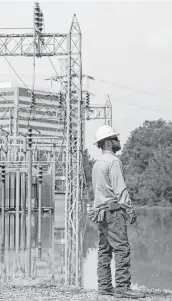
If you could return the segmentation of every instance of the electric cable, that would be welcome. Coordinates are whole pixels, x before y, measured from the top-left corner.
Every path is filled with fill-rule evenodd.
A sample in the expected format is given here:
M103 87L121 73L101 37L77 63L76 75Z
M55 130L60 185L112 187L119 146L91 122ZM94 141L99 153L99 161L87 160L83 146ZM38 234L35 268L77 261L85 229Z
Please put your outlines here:
M56 156L55 161L59 163L60 161L60 155L63 149L63 147L66 137L66 131L67 133L66 128L66 110L64 110L64 117L63 122L64 120L63 125L62 134L63 138L62 138L60 147L57 157ZM58 74L56 69L50 57L48 57L51 64L55 72L57 77L58 77ZM45 29L45 26L44 27Z
M5 55L4 57L9 65L12 69L16 75L23 84L28 90L28 91L32 93L32 89L28 87L19 75L15 69L6 57ZM36 99L37 99L46 106L48 105L43 101L35 94ZM57 108L55 106L52 107Z
M60 148L58 156L56 161L58 162L59 160L60 155L62 147L63 147L64 141L66 137L66 109L64 112L64 117L63 122L64 120L62 134L63 135L63 139L62 139ZM52 66L54 71L55 71L57 78L58 76L58 74L56 69L50 57L48 55L48 58ZM45 33L45 23L43 18L43 23L44 31ZM47 48L49 49L48 45ZM47 52L47 51L45 48L46 52Z
M32 93L34 91L30 89L25 83L14 68L7 58L5 57L6 60L16 75L27 89ZM64 121L63 134L63 138L61 146L61 148L64 142L65 136L65 119L64 117ZM42 102L45 106L47 106L46 102L45 104L36 94L36 98ZM31 114L30 112L28 120L28 124L29 126L29 122ZM53 111L49 108L47 108L51 111L49 112L55 112ZM54 106L54 107L57 111L57 107ZM52 62L51 61L52 65L53 66L54 66ZM56 73L57 75L57 72ZM30 111L31 113L31 110ZM6 112L5 113L6 115ZM60 156L60 153L59 154ZM58 159L57 160L58 162Z
M106 84L109 84L120 88L123 89L125 89L133 91L137 93L144 94L159 98L159 99L163 99L159 95L145 91L141 90L137 90L133 88L123 85L118 84L114 82L112 82L105 80L100 80L98 81L102 82ZM4 56L10 66L14 72L17 76L27 89L31 91L21 78L17 73L7 58ZM148 109L156 111L160 111L162 109L153 109L149 107L145 106L136 105L137 107L142 108ZM47 106L47 104L43 102L40 98L36 96L36 98L42 102L43 104ZM164 97L165 98L169 100L171 100L170 98ZM170 110L170 108L167 108L167 110ZM55 71L56 72L57 76L58 76L57 72ZM54 67L52 68L55 70ZM135 107L135 104L131 104L134 105Z
M32 85L31 100L30 111L28 119L28 129L30 126L30 121L31 115L33 108L34 105L36 100L35 97L35 69L36 62L35 58L36 44L36 36L35 21L35 17L34 15L33 26L33 74L32 72L33 77L32 81ZM35 6L35 0L34 1L34 8Z
M12 106L11 107L6 109L4 113L1 117L1 119L3 119L7 113L9 109L16 107L18 110L23 109L27 110L27 107L20 107L20 108L16 105L13 103L14 102L7 99L1 94L0 93L0 97L6 101L7 103L11 103L14 105ZM2 107L0 110L3 111L5 110L2 110Z
M27 86L22 79L18 74L14 68L13 67L9 60L8 60L6 56L4 56L5 59L8 63L11 68L19 79L28 90L28 88Z
M128 107L128 106L131 107L129 106L133 107L133 106L140 109L145 109L153 111L157 111L166 113L170 111L172 108L164 108L164 110L160 108L153 108L146 106L133 103L129 102L131 103L124 103L125 102L123 100L115 99L115 102L119 103L123 103L123 106L124 105ZM99 109L99 105L95 104L93 104L90 106L90 110L95 108L98 107ZM111 94L111 98L114 97L114 98L116 97ZM104 107L102 104L102 108ZM128 99L127 100L128 102Z
M124 85L119 84L115 82L107 81L109 80L98 79L98 81L109 85L115 86L121 89L133 91L133 92L150 96L160 98L158 99L163 99L163 97L151 92L149 92L145 90L140 90ZM170 100L172 99L168 97L164 97L165 99Z
M146 106L135 104L128 103L125 105L130 106L134 106L138 108L146 109L154 111L165 112L165 111L160 108L153 108ZM136 90L132 88L126 86L120 85L114 82L111 82L103 80L99 80L99 81L104 82L108 84L117 86L123 89L133 90L131 91L142 93L143 91ZM6 60L16 75L27 89L31 92L32 92L30 88L25 84L21 77L20 77L7 58L4 56ZM36 95L36 98L41 102L47 107L47 104L44 102ZM151 96L157 97L160 98L160 96L153 94L149 94ZM9 102L11 101L4 98L0 93L0 97L1 97L5 100ZM168 111L172 109L169 108L163 108ZM145 94L149 95L147 94L149 93L145 91L144 95ZM35 103L35 107L39 107L36 105ZM53 107L56 109L57 111L57 107ZM53 111L49 108L52 113ZM116 100L116 101L120 102L117 100ZM14 106L18 107L15 105L14 105ZM26 108L25 106L24 109ZM94 107L94 104L93 105ZM96 107L96 104L95 105Z
M52 61L51 57L48 56L48 58L55 72L57 77L60 79L60 83L62 83L63 82L61 78L60 78L54 65ZM43 19L43 23L44 31L45 33L45 23ZM51 51L48 46L47 44L46 46L50 52L51 52ZM47 53L46 47L45 50Z
M33 90L32 90L29 88L18 74L17 72L9 61L10 60L6 59L8 63L16 75L28 90L32 93ZM40 100L47 108L47 104L42 101L37 95L35 95L38 100ZM31 111L30 109L28 121L28 126L29 124L29 123L31 115ZM64 126L63 137L65 136L65 124ZM48 107L49 111L53 113L55 112ZM55 110L57 110L57 107L54 106ZM3 98L6 100L4 97ZM6 115L6 112L5 113ZM65 120L64 121L65 123Z
M3 118L6 114L8 110L8 107L5 111L5 112L1 117L2 120Z
M9 100L6 98L0 93L0 97L6 101L8 103L12 103L10 104L14 105L9 108L14 108L15 106L18 110L22 109L26 110L29 109L29 106L27 107L28 106L24 107L19 107L18 105L14 104L14 102L10 100Z

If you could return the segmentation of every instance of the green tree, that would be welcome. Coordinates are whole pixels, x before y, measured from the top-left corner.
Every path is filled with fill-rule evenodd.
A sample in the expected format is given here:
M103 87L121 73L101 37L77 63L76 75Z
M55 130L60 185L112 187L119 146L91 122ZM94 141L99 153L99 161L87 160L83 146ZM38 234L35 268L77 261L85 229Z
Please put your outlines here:
M172 204L172 187L171 183L172 175L172 123L160 119L156 121L145 121L142 126L134 130L131 134L122 151L121 158L124 167L124 171L126 178L126 182L128 186L131 197L136 204L143 204L155 205L159 204L166 205Z
M88 152L88 149L85 149L83 153L83 164L85 176L87 187L88 194L89 196L89 200L87 200L89 204L90 203L91 204L93 200L93 196L92 179L92 168L94 163L94 159L91 159L91 158Z

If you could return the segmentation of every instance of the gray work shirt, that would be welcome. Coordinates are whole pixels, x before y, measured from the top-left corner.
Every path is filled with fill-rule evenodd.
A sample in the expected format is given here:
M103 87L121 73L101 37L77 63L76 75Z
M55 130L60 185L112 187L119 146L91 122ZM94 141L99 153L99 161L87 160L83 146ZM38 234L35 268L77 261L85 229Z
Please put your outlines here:
M94 196L94 208L98 207L107 203L115 201L119 203L123 208L128 209L134 208L129 196L125 182L123 174L122 163L114 153L110 151L103 151L102 155L97 159L93 167L92 173L92 177Z

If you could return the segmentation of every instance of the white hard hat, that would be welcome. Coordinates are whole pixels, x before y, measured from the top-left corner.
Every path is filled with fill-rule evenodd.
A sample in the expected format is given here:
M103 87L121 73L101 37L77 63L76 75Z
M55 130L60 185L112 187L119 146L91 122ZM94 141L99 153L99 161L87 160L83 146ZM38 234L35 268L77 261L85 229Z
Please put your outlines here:
M115 137L113 136L117 136L120 134L116 132L111 126L107 125L103 125L97 130L95 138L96 142L95 141L94 145L100 141L106 138Z

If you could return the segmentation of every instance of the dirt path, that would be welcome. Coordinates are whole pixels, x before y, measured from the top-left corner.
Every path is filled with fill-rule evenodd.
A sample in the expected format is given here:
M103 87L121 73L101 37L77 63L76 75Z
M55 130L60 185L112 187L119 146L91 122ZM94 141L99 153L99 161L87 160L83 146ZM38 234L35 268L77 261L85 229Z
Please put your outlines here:
M0 283L0 300L9 301L15 301L13 300L22 301L65 301L69 300L74 301L108 301L119 300L123 301L132 300L127 298L115 299L114 297L104 296L98 296L96 291L90 290L77 289L70 287L71 288L64 287L60 287L56 285L52 285L49 283L26 280L18 279L18 281L9 282L5 283ZM172 292L159 290L149 289L140 289L146 293L146 298L142 299L138 299L136 300L155 301L172 301Z

